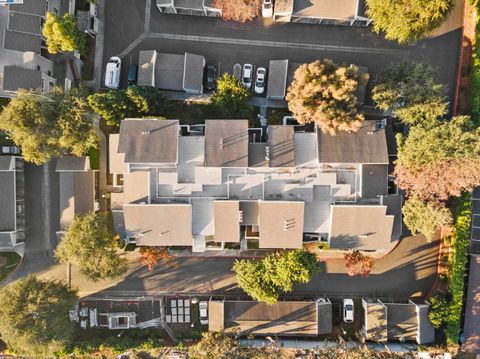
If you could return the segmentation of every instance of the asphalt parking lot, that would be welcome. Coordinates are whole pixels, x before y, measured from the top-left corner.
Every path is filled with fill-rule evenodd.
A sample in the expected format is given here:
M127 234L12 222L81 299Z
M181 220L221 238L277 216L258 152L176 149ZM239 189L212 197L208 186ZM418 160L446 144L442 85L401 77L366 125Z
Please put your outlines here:
M126 80L129 63L138 63L138 51L155 49L160 52L177 53L191 52L205 56L207 63L215 64L220 73L226 70L230 71L234 63L250 63L256 66L268 67L269 59L287 59L291 62L302 63L325 58L330 58L337 62L351 63L368 68L372 79L381 71L394 63L408 60L429 63L439 70L439 80L448 86L450 99L454 95L461 30L456 30L436 38L424 40L413 45L399 45L371 32L370 28L290 23L279 24L266 23L261 19L248 24L239 24L212 18L180 15L164 15L155 7L155 1L150 2L150 10L146 11L147 0L109 0L106 4L104 65L110 56L118 55L122 56L122 79Z

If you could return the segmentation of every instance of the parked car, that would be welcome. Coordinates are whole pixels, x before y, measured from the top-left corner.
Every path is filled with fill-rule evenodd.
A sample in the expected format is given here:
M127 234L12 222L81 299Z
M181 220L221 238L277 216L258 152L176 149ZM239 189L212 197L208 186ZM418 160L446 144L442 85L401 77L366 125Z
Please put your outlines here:
M242 82L243 86L249 89L252 85L253 71L253 66L250 64L244 64L243 69L242 78Z
M14 145L2 145L1 148L1 153L3 154L16 155L20 154L20 148Z
M121 61L120 57L112 56L107 63L106 67L105 82L105 86L111 89L118 89L120 84L121 66Z
M352 323L354 319L354 303L352 299L344 299L343 302L343 318L344 322L348 323Z
M216 84L217 74L216 76L217 71L215 66L211 64L207 64L206 70L205 87L207 90L211 91L215 89Z
M203 325L207 325L208 323L208 302L206 301L201 301L199 302L200 324Z
M272 0L263 0L262 9L262 16L265 18L269 18L273 16L273 7Z
M233 65L233 76L237 77L239 81L240 80L241 82L242 72L242 66L239 64L237 63Z
M137 80L138 66L135 64L130 64L128 70L127 85L130 86L136 85Z
M265 90L266 80L266 69L263 67L259 67L256 72L256 77L254 90L256 94L263 94Z

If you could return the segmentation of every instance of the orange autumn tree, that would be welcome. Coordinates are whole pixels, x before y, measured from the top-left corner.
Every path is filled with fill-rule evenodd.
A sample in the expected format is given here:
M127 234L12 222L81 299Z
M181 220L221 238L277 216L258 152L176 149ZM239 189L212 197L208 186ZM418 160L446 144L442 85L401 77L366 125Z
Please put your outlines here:
M168 251L167 247L154 247L142 246L140 249L141 259L141 263L147 267L149 271L153 270L154 266L158 263L159 260L164 260L165 264L172 265L172 257Z
M353 276L357 276L368 277L375 264L375 258L362 254L358 249L346 254L345 253L344 258L346 262L346 266L348 275Z
M244 23L252 20L260 14L261 0L213 0L213 7L218 8L222 10L222 16L224 20L228 20L240 22Z

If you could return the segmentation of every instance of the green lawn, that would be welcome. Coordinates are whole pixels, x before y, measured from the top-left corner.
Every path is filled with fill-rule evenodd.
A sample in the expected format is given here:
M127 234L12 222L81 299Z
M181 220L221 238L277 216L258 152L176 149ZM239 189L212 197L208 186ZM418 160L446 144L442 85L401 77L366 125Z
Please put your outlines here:
M6 278L9 274L13 272L19 263L21 259L21 258L17 253L13 252L3 252L1 253L0 254L0 281Z

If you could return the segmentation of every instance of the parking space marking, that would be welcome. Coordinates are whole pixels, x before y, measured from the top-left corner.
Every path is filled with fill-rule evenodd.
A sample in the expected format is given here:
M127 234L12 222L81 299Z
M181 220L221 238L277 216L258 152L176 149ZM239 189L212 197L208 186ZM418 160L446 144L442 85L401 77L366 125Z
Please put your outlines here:
M147 33L145 37L150 38L169 40L215 43L238 45L283 48L329 51L334 51L360 53L388 55L393 54L408 57L411 52L410 50L396 49L388 49L365 47L331 45L327 45L306 43L299 43L272 41L267 41L247 39L242 39L222 37L187 35L164 33Z

